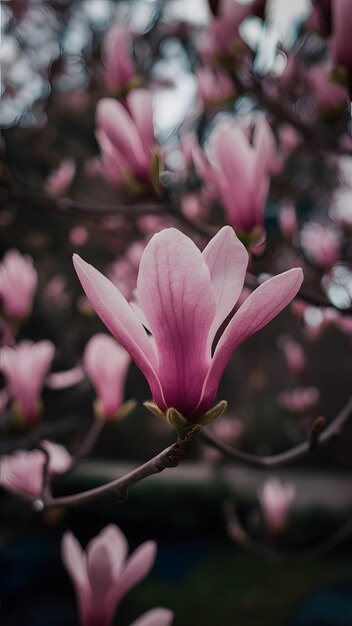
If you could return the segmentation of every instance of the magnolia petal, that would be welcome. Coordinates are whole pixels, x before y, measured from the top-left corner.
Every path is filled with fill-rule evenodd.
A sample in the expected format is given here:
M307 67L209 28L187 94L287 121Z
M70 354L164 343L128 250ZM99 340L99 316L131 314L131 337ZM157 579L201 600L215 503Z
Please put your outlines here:
M234 307L241 293L245 277L246 270L248 263L248 254L244 246L239 240L233 230L230 226L224 226L208 244L202 253L204 257L209 269L215 295L216 309L216 314L209 335L210 344L213 342L216 332Z
M120 600L126 593L144 579L149 573L155 561L157 549L157 544L153 541L149 541L140 545L132 554L128 559L118 582L113 592L116 602L116 597Z
M127 162L134 166L139 167L144 160L143 156L144 154L140 136L133 120L123 105L119 102L112 98L103 98L98 102L97 107L96 119L97 125L105 131L106 135L109 140L125 158Z
M81 259L78 255L74 255L73 260L76 271L86 294L96 312L110 331L129 353L148 381L153 394L162 397L159 380L155 371L155 353L145 330L126 300L118 289L104 276L92 266Z
M86 556L81 547L78 541L72 533L69 531L64 534L61 545L61 552L62 560L76 587L80 589L87 588L89 586L87 574L87 569Z
M127 99L127 104L140 136L146 158L149 160L151 152L151 149L154 143L153 111L153 99L150 91L146 89L135 89L128 94Z
M208 335L215 313L215 299L208 268L200 251L191 240L178 230L171 228L154 235L148 244L141 259L137 283L139 303L144 313L156 343L158 354L158 371L164 395L166 406L177 408L185 417L189 417L199 400L202 387L210 362L210 351L208 347ZM159 408L164 409L158 402L154 395Z
M173 612L167 609L163 608L156 608L149 611L141 616L129 626L170 626L172 622L174 616Z
M295 268L273 277L257 288L245 301L229 323L216 347L212 363L205 383L201 402L197 410L197 414L202 414L202 406L208 407L214 401L219 383L224 370L236 348L249 337L262 328L284 309L296 295L303 281L303 273L301 268Z

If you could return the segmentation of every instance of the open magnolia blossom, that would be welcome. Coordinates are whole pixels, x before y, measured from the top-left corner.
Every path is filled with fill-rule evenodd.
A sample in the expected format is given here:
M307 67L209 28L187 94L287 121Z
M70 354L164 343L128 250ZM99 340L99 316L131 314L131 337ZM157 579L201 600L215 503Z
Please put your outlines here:
M154 235L146 247L141 259L137 281L138 307L131 307L117 288L96 269L74 254L74 265L87 296L104 323L129 353L148 381L155 403L163 413L173 407L189 422L202 417L213 405L222 374L235 349L254 333L261 329L294 298L303 280L303 271L297 267L266 281L247 298L223 330L222 325L234 307L242 291L248 260L247 251L229 226L221 229L201 253L192 240L173 227ZM151 332L152 338L147 334L145 327Z
M148 575L154 563L156 555L156 545L154 541L149 541L142 544L127 558L128 546L125 536L117 526L111 524L89 543L85 552L81 548L77 540L70 531L65 534L62 541L62 560L71 577L75 587L79 607L80 621L80 626L108 626L112 623L115 611L122 598L135 586ZM170 612L164 621L155 621L155 626L165 626L170 623ZM152 626L153 622L140 622L144 626ZM140 625L138 619L135 625ZM164 609L155 609L161 611Z
M95 405L95 411L98 416L104 418L112 418L117 415L123 403L124 393L124 389L127 373L130 363L130 355L114 341L112 337L100 333L93 336L89 341L85 349L83 357L83 365L85 370L96 390L97 398Z
M45 378L53 360L55 351L55 347L50 341L44 340L34 343L28 340L21 342L13 348L8 346L1 348L0 353L0 369L5 376L7 383L9 395L15 403L16 412L19 417L30 422L37 419L41 411L40 394L45 381Z

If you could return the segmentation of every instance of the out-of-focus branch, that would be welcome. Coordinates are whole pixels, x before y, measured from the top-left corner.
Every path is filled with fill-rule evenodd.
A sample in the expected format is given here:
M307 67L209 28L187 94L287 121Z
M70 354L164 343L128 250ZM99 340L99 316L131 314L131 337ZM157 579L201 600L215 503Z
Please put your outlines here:
M233 459L245 465L266 469L270 469L296 461L304 457L312 452L311 437L311 431L310 429L308 440L282 453L270 456L259 456L239 450L223 442L208 431L204 430L200 434L200 440L207 445L216 449ZM320 446L339 436L352 413L352 396L340 412L320 434L317 444Z
M115 205L93 203L89 204L67 198L52 198L46 195L14 187L9 187L3 194L3 201L14 201L25 206L36 208L41 208L52 211L56 211L68 215L72 215L78 218L93 219L102 219L108 217L121 215L129 220L134 219L151 214L162 215L165 210L167 210L167 206L161 203L155 204L144 203L132 205L113 204Z
M253 553L265 558L278 561L279 560L306 561L320 558L328 554L351 536L352 530L352 517L349 517L347 521L343 524L329 537L318 544L309 548L304 548L300 550L295 549L294 551L284 550L277 547L260 542L254 539L244 527L237 514L235 506L232 502L225 502L223 507L226 524L227 532L230 538L237 543Z

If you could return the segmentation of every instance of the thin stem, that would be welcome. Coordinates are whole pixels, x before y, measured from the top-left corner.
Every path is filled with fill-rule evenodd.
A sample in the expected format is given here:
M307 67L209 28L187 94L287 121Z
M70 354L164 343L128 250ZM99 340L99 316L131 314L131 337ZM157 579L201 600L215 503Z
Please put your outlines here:
M259 468L269 469L293 462L302 458L312 452L311 442L308 440L282 453L270 456L259 456L239 450L223 442L207 431L200 432L200 440L207 445L216 449L235 460L245 465ZM321 433L319 437L319 446L325 444L334 438L340 435L346 422L349 418L352 412L352 396L340 412Z
M224 507L224 511L228 535L238 544L243 546L248 549L253 553L265 558L280 560L302 561L317 559L326 555L345 541L352 534L352 517L349 517L331 536L312 547L293 551L283 550L261 543L253 538L243 526L236 512L234 505L226 503Z

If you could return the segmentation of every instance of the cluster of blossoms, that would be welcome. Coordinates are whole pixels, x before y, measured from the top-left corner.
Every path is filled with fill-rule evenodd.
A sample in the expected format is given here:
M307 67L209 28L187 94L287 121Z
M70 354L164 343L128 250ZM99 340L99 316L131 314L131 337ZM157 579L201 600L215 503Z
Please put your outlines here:
M273 395L276 411L293 414L300 423L309 421L323 397L311 375L306 341L320 339L327 330L352 336L351 309L352 295L351 244L352 228L352 143L346 121L352 72L351 32L352 4L351 0L313 0L310 15L301 15L295 44L283 36L284 16L280 14L276 23L266 0L210 2L207 25L190 27L186 19L174 24L162 6L157 22L138 28L105 15L105 23L112 22L101 43L101 55L86 59L76 88L65 94L79 63L63 38L63 62L53 66L52 101L44 116L34 112L38 129L45 126L43 152L50 151L50 169L38 159L38 170L45 173L38 193L29 193L30 202L75 216L67 231L66 261L74 250L73 264L85 296L71 267L69 280L59 264L48 260L51 244L55 249L59 241L33 232L23 237L19 250L9 248L0 262L0 371L3 378L0 405L10 433L9 450L0 457L0 486L40 508L56 502L51 490L56 480L79 464L80 452L47 439L39 419L47 417L47 397L58 398L61 389L94 396L91 413L93 428L125 418L138 403L125 395L132 361L149 384L151 400L144 405L177 430L177 446L155 462L154 473L177 463L199 432L222 415L227 402L217 402L223 374L240 347L289 306L304 327L282 331L277 342L280 364L285 363L285 387ZM85 552L70 531L62 540L62 560L75 586L81 626L110 626L121 599L150 572L156 557L156 543L149 540L128 557L127 538L111 524L89 543ZM264 524L274 542L288 524L290 509L296 495L296 487L271 477L256 492ZM76 152L56 158L57 129L52 119L61 116L90 129L89 150L84 151L85 136ZM171 130L163 120L162 102L177 105L185 71L167 62L177 56L187 57L190 98ZM28 0L8 0L4 21L10 30L19 20L24 34L41 12ZM211 432L229 449L237 444L246 428L237 415L216 421ZM155 608L140 617L130 626L169 626L174 616L168 609ZM15 106L16 81L10 71L11 45L0 51L6 62L3 85L4 96ZM267 382L265 373L256 371L244 383L254 392ZM90 11L86 6L65 14L68 23ZM220 452L207 449L202 458L216 465ZM59 22L51 5L46 15L56 29ZM49 79L50 69L41 65L38 54L38 74ZM25 185L13 195L25 203ZM182 42L182 51L175 55L175 41ZM164 104L165 120L173 107ZM95 312L110 334L103 333ZM58 319L65 332L53 329ZM12 442L21 434L19 450ZM93 34L86 48L93 49ZM31 312L37 323L30 327Z

